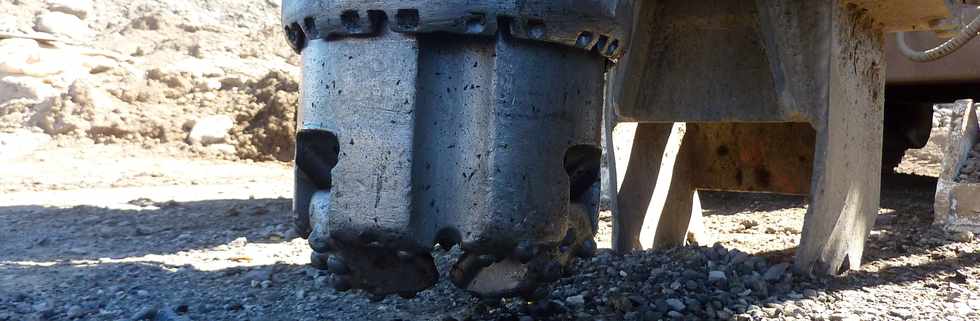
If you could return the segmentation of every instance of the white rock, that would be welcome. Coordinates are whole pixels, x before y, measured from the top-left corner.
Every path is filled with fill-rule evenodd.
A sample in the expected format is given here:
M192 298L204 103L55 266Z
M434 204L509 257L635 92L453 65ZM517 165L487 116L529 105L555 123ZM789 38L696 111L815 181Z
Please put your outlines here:
M29 39L5 39L0 41L0 76L7 75L24 75L38 77L44 77L53 82L57 82L61 78L74 78L76 74L88 74L95 66L106 64L98 62L101 58L90 57L92 61L86 66L84 57L74 50L47 48L41 48L36 41ZM74 74L70 77L66 74Z
M76 16L60 12L46 12L37 17L34 28L37 31L46 32L58 35L65 36L76 39L84 39L90 37L92 33L87 24Z
M50 85L45 83L42 79L26 76L8 76L0 78L0 105L15 99L24 98L32 100L39 101L58 95L60 92Z
M978 310L980 310L980 299L969 299L971 300L967 300L967 304L972 308Z
M206 79L200 79L195 86L195 89L200 92L206 92L219 90L222 88L222 84L220 80L212 78Z
M227 244L231 247L242 247L246 246L248 242L247 238L243 237L238 237Z
M708 278L710 282L724 281L728 279L723 271L710 271L708 275Z
M93 9L93 4L91 0L47 0L48 9L52 11L62 12L76 16L81 19L85 19Z
M573 306L579 306L584 304L585 303L584 296L580 294L580 295L571 296L566 298L565 301L569 304Z
M683 311L686 307L686 306L681 300L673 298L670 298L665 300L666 303L672 310L677 311Z
M0 57L4 57L0 61L0 73L9 74L24 74L24 66L32 61L37 59L37 54L40 49L39 45L35 40L29 39L19 39L13 38L0 40Z
M915 315L915 311L905 308L897 308L889 311L889 314L893 316L898 317L902 319L909 319L913 316Z
M234 122L231 117L223 115L217 115L201 118L196 121L188 136L188 142L192 144L199 144L206 145L225 142L228 132L232 129Z
M852 321L861 320L856 316L852 315L848 313L835 313L831 315L830 314L829 320L834 321Z

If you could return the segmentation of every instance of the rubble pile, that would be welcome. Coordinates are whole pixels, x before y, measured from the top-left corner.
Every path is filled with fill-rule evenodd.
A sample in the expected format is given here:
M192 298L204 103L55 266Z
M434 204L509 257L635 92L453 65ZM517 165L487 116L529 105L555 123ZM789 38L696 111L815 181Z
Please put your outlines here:
M15 13L0 18L0 131L10 137L45 135L101 143L127 143L210 157L288 161L292 159L295 111L298 100L298 57L283 42L283 37L278 29L278 1L122 1L17 0L0 4L0 10ZM246 6L241 12L214 10L213 7Z

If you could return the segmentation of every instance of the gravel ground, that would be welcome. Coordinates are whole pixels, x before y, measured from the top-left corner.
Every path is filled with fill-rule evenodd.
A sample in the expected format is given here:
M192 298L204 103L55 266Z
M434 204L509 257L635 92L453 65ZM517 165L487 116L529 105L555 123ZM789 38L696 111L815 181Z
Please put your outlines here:
M251 163L182 158L122 145L60 146L53 141L31 154L6 163L17 169L0 174L0 179L0 261L0 320L545 320L769 319L882 320L911 319L974 320L980 317L980 243L967 233L946 233L931 226L931 198L936 178L902 174L885 177L882 208L866 250L865 265L844 277L811 279L788 270L807 203L804 198L760 194L702 193L707 227L718 243L710 247L690 247L617 256L603 249L592 259L579 261L545 298L531 303L520 299L479 300L444 282L411 300L389 297L375 302L359 292L339 293L329 288L329 274L306 266L310 252L305 240L296 238L289 225L290 167L284 163ZM458 252L437 250L437 261L444 272ZM123 186L113 186L122 178L141 172L152 173ZM608 240L608 217L604 217L600 240ZM24 184L26 176L44 184Z

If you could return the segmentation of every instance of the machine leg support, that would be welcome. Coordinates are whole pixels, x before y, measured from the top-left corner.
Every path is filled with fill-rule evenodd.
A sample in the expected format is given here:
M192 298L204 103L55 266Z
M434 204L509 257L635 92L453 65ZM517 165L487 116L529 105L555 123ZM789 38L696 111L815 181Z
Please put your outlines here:
M694 185L694 180L697 170L694 166L692 144L683 144L688 128L685 124L657 123L645 123L637 126L631 155L622 188L617 197L618 208L615 209L614 220L621 222L614 233L615 250L621 253L637 249L659 248L683 245L688 239L689 231L703 242L703 226L700 221L701 215L700 203Z
M883 36L880 30L874 28L870 17L838 5L833 14L831 49L829 63L829 78L816 80L826 83L829 90L823 112L813 122L817 132L817 138L809 206L804 222L800 244L795 257L795 268L804 273L839 275L860 265L865 242L879 209L884 89Z

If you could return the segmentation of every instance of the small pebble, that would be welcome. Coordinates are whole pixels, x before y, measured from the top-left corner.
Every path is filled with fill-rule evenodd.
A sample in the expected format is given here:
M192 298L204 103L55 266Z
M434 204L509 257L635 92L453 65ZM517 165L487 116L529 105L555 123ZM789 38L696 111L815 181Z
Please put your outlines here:
M674 298L670 298L665 301L668 306L670 306L671 309L675 311L683 311L686 307L686 305L680 300Z
M770 281L777 281L781 279L790 265L786 263L781 263L772 266L766 270L766 271L763 275L763 280Z
M708 280L711 282L716 282L725 281L728 279L723 271L710 271L708 275Z

